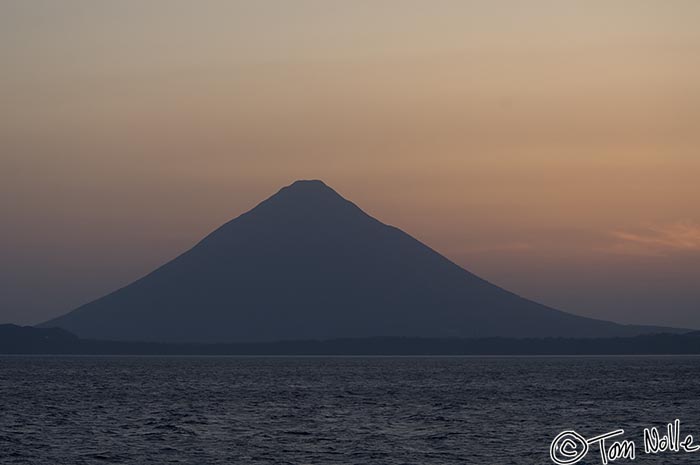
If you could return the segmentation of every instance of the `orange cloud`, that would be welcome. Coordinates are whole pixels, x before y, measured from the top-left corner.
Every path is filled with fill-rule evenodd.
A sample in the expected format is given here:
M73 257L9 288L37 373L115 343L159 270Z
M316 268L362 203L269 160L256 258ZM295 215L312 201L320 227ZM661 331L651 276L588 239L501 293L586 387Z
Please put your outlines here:
M700 226L687 222L678 222L673 224L649 226L640 232L634 232L618 230L611 233L618 240L610 247L610 251L625 254L662 256L674 252L691 252L700 251Z

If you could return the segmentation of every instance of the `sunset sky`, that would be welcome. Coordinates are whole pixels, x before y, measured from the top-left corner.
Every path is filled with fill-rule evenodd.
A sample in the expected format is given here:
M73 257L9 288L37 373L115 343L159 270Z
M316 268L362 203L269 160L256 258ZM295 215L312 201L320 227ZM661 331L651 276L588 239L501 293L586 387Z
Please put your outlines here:
M212 230L297 179L321 179L380 220L403 229L471 271L518 294L570 312L626 323L660 324L700 328L700 2L693 0L579 1L297 0L201 1L167 0L2 0L0 6L0 323L35 324L125 285L187 249Z

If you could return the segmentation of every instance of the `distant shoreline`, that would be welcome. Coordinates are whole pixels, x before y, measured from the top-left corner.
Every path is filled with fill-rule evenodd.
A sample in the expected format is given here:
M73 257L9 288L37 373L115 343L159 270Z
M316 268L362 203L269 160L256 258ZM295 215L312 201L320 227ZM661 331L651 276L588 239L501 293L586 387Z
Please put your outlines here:
M107 341L82 339L62 329L25 327L13 325L0 325L0 354L11 355L125 355L240 356L559 356L682 355L700 355L700 332L696 331L684 334L656 334L631 337L599 338L524 338L520 339L495 337L481 338L452 338L384 337L244 343L220 343L216 344Z
M569 355L525 355L521 354L485 355L355 355L348 354L342 355L333 354L321 355L288 355L280 354L258 355L224 354L83 354L61 353L0 353L0 358L82 358L102 358L106 359L115 358L155 358L172 359L203 358L260 359L529 359L636 359L655 358L659 359L700 358L700 354L591 354Z

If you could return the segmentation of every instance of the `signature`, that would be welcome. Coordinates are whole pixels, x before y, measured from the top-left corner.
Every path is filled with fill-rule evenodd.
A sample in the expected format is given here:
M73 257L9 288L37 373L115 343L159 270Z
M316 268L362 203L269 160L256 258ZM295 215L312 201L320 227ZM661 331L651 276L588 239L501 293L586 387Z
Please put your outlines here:
M573 465L584 459L593 447L597 447L602 465L621 459L633 461L637 458L638 450L636 443L632 440L620 438L624 433L624 429L617 429L588 439L573 430L566 430L555 437L550 446L550 458L556 465ZM662 431L655 427L645 428L643 432L643 454L657 454L662 452L687 453L693 453L700 452L700 444L695 444L693 434L687 434L681 439L681 421L677 418Z

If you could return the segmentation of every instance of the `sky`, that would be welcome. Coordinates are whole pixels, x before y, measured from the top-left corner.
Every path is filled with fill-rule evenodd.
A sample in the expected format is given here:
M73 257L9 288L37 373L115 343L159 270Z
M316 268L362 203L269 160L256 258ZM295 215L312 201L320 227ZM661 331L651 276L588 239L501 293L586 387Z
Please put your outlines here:
M125 285L193 246L204 235L297 179L321 179L378 219L403 229L472 272L525 297L573 313L620 322L700 328L700 2L692 0L451 1L443 0L272 1L94 0L2 0L0 10L0 323L37 324Z

